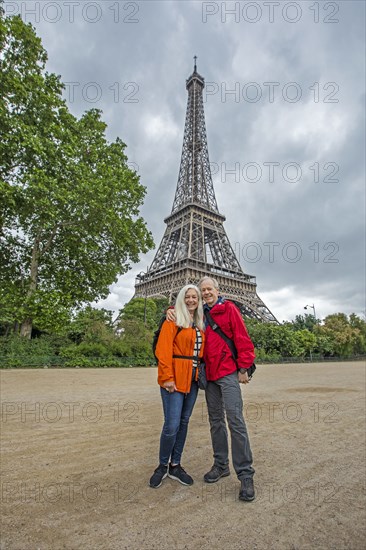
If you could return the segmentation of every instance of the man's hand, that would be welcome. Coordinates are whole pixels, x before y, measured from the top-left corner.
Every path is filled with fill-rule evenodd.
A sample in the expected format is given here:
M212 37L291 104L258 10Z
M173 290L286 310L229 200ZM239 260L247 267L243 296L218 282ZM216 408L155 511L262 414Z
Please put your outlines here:
M166 315L166 320L169 321L176 321L176 314L174 309L168 309Z
M239 370L238 375L238 380L240 384L246 384L250 382L247 371L242 374Z

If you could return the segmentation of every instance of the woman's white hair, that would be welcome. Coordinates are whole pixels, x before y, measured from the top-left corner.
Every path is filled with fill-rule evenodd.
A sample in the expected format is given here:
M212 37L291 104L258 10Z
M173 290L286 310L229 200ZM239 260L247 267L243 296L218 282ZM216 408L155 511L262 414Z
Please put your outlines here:
M203 316L203 309L201 293L198 287L194 285L188 284L181 289L177 296L175 305L176 319L176 325L185 328L191 327L192 320L185 301L185 297L188 290L193 289L197 293L198 301L198 306L194 313L193 317L193 321L196 326L202 330L204 329Z

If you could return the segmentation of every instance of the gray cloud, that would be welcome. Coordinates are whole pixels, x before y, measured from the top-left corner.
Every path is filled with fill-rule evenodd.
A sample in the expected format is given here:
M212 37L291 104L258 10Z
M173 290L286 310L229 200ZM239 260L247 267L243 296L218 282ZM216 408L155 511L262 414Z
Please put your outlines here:
M273 12L262 2L127 2L119 1L75 2L72 23L70 2L48 2L48 11L42 14L42 2L4 2L7 12L40 6L39 22L29 11L22 16L35 25L49 56L48 69L61 75L64 82L70 83L64 93L72 111L77 115L92 107L100 108L108 125L108 138L119 136L126 143L129 160L137 169L148 192L142 212L158 246L165 228L163 220L170 212L176 187L184 128L186 101L185 79L193 72L193 55L198 55L198 70L206 79L206 123L215 190L220 211L226 216L225 227L245 271L257 276L258 292L279 320L289 319L302 312L306 303L314 303L320 317L336 311L364 313L364 221L364 67L363 56L365 37L363 25L365 6L363 2L282 2ZM153 250L111 287L111 294L100 306L118 309L133 296L134 276L152 262ZM227 10L238 5L238 11L230 15Z

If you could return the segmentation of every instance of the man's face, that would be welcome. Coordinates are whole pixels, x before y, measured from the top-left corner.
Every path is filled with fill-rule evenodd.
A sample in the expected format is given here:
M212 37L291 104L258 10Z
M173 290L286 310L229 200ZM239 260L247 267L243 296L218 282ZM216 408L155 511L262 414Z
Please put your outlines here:
M203 300L204 300L209 307L211 307L217 302L219 294L219 290L215 287L212 280L210 279L204 279L200 286L200 288L202 295Z

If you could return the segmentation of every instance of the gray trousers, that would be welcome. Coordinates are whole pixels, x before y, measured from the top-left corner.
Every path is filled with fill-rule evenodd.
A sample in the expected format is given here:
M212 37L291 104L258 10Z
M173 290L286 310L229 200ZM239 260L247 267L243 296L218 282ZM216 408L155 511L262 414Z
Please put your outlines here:
M214 456L214 464L222 468L226 468L229 462L228 455L228 436L225 419L225 412L231 435L232 461L235 471L239 480L253 476L255 471L252 465L252 454L250 446L249 438L243 416L243 402L237 371L213 382L209 381L205 392L209 418L212 444Z

